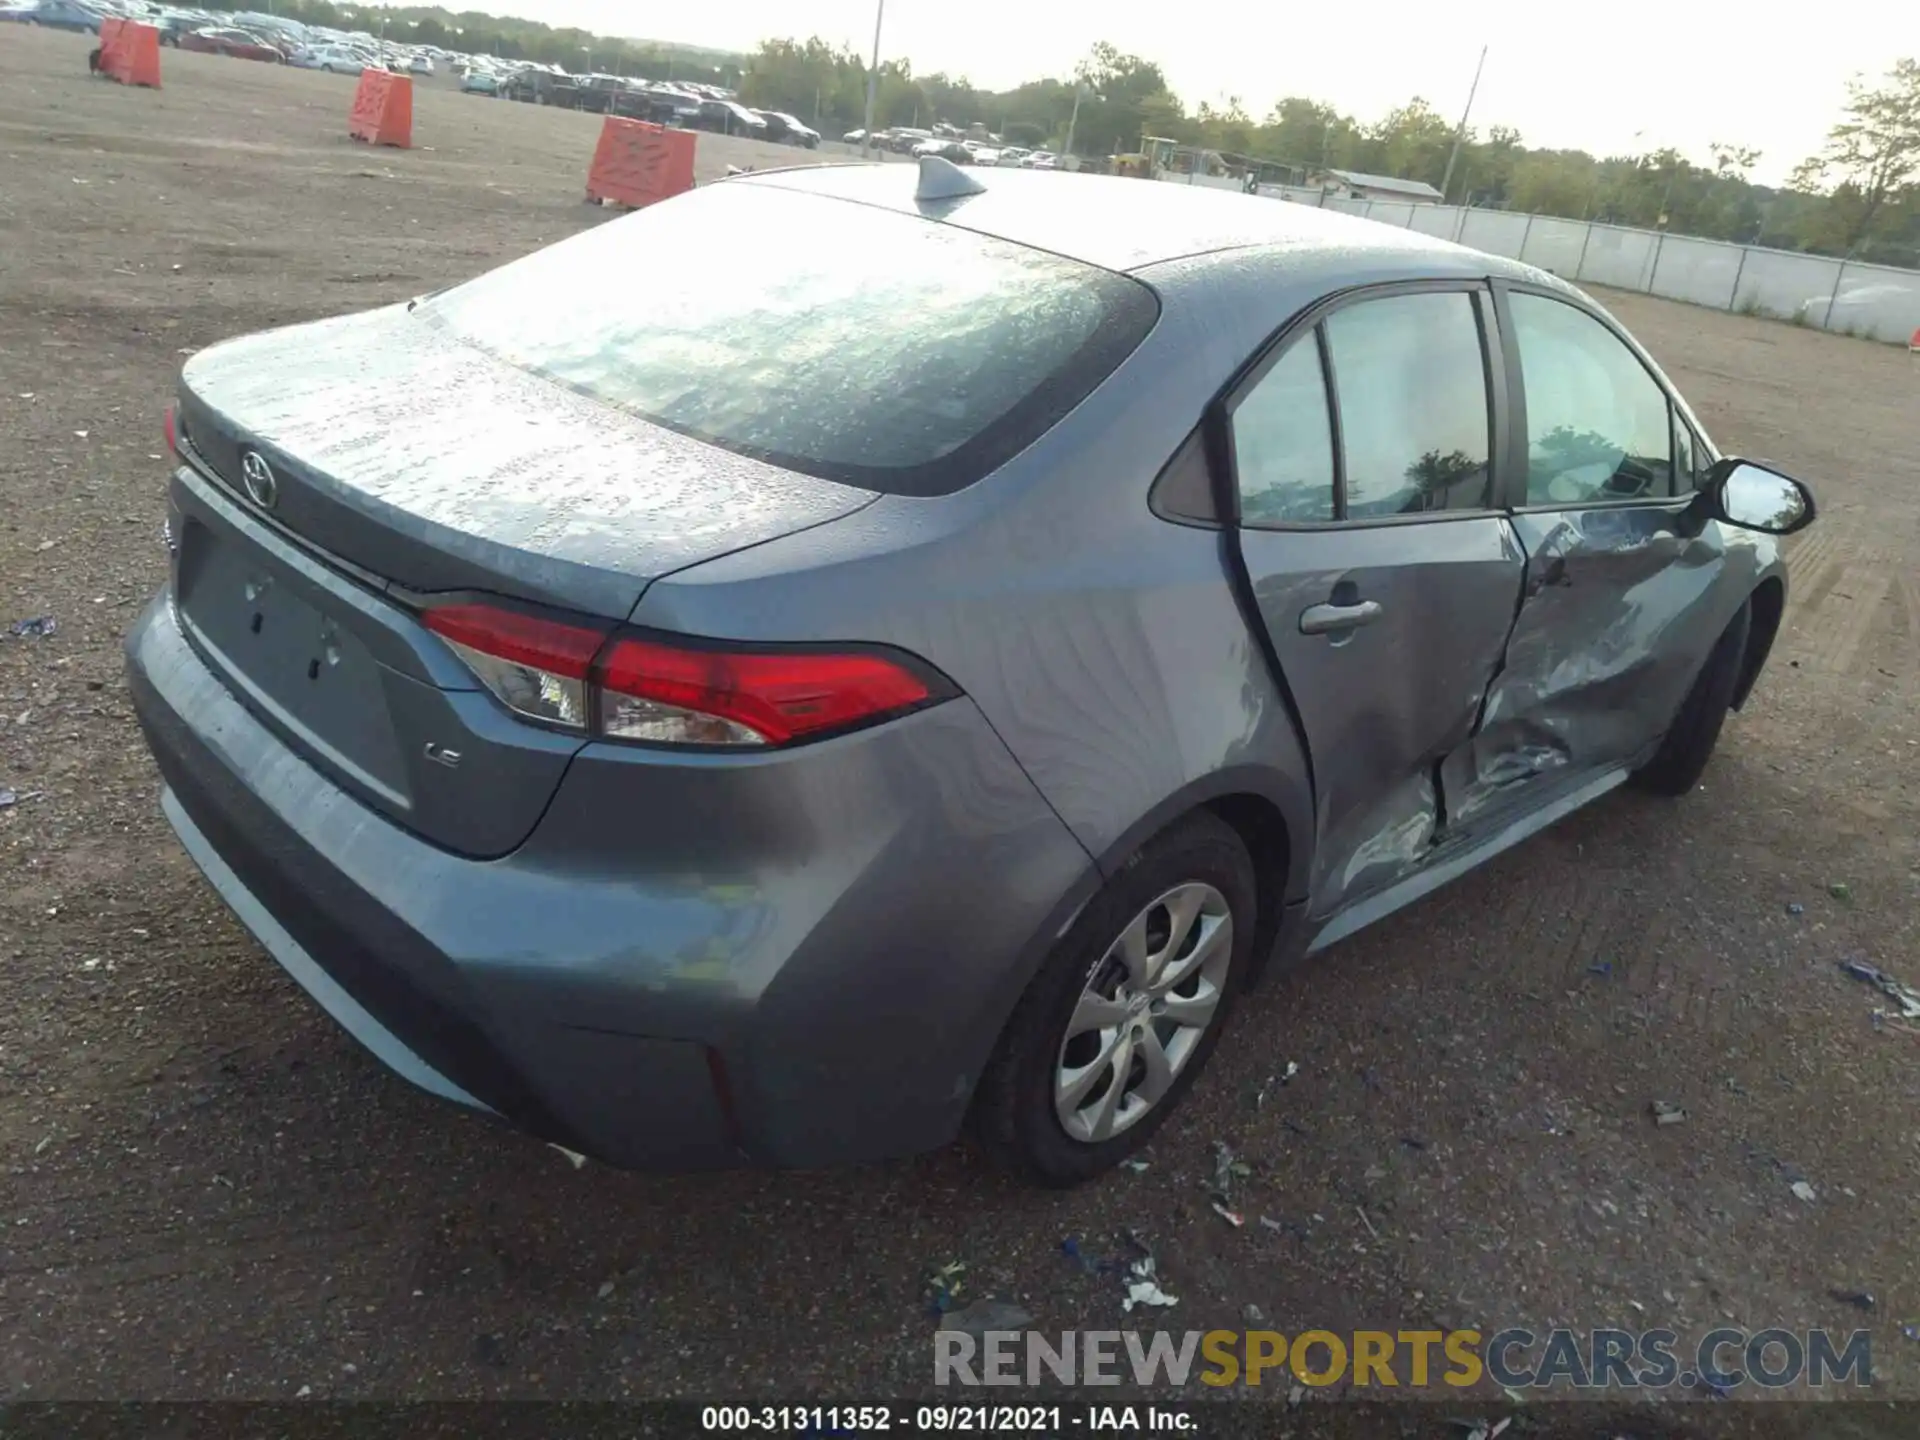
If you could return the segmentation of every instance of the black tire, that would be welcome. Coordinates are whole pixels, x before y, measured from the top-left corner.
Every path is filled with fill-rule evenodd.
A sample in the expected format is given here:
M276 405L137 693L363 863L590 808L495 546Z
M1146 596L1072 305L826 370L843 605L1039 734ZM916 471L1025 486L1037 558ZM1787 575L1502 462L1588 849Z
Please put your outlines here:
M1657 794L1676 797L1688 794L1696 787L1713 753L1741 675L1752 625L1752 606L1744 601L1705 662L1656 754L1634 777L1637 786Z
M1208 811L1189 815L1148 843L1099 892L1052 951L1026 990L1002 1034L976 1093L972 1117L975 1134L993 1157L1032 1184L1065 1189L1095 1178L1147 1144L1203 1071L1226 1025L1248 966L1257 916L1256 886L1252 863L1236 832ZM1086 984L1130 922L1158 897L1178 885L1198 881L1212 886L1226 899L1233 927L1229 967L1215 1015L1163 1097L1139 1120L1102 1143L1070 1137L1055 1111L1053 1086L1067 1026Z

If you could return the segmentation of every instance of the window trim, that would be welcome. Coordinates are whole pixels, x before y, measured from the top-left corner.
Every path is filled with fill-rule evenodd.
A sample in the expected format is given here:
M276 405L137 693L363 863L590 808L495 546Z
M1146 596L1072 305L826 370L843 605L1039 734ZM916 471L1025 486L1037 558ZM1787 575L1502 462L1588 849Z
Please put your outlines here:
M1670 484L1674 466L1673 421L1677 415L1703 449L1702 434L1673 387L1647 353L1617 321L1581 297L1541 284L1495 278L1490 282L1494 309L1502 335L1513 342L1502 345L1511 400L1509 415L1507 485L1504 495L1506 511L1516 515L1634 509L1684 511L1695 503L1699 492L1695 487L1680 495L1529 504L1526 490L1529 440L1525 386L1510 295L1520 294L1560 303L1591 319L1618 340L1641 367L1667 404Z
M1695 480L1701 473L1701 447L1698 434L1688 422L1680 405L1673 396L1668 397L1669 432L1676 447L1671 468L1671 478L1676 484L1679 478L1677 467L1677 443L1683 431L1688 441L1688 456L1690 464L1686 477L1687 487L1684 493L1685 498L1691 499L1697 495L1699 488ZM1683 498L1677 492L1673 498Z
M1325 296L1287 321L1255 352L1209 408L1208 422L1222 467L1218 504L1226 524L1247 532L1278 533L1373 529L1391 526L1456 522L1502 515L1510 462L1512 419L1509 404L1509 364L1495 310L1490 276L1455 276L1396 281L1354 287ZM1346 463L1344 435L1339 414L1337 374L1323 323L1338 311L1367 301L1430 293L1460 293L1469 295L1480 340L1483 376L1488 402L1488 503L1481 508L1425 511L1402 515L1346 518ZM1318 350L1333 442L1335 519L1318 521L1250 522L1243 516L1232 420L1238 406L1296 343L1307 343L1307 336Z

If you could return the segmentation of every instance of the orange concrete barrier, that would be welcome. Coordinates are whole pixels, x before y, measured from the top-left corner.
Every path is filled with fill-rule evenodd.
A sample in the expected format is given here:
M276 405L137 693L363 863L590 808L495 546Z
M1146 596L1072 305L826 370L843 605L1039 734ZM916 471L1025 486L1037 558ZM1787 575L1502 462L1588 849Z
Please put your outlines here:
M160 88L159 32L156 27L136 22L116 19L105 19L100 27L101 72L121 84Z
M412 118L412 86L411 77L368 68L362 73L350 114L349 133L353 138L374 144L410 149Z
M588 176L586 200L597 205L609 200L634 209L693 189L695 138L692 133L610 115L605 121Z
M1911 353L1920 353L1920 329L1916 329L1910 340L1909 348Z

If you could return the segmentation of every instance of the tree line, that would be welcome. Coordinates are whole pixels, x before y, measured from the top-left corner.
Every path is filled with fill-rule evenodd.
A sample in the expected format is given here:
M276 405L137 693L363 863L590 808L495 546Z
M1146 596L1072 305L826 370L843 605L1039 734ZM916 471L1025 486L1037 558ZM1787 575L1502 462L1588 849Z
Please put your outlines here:
M1448 185L1448 201L1920 267L1920 61L1902 60L1879 82L1855 81L1822 151L1799 162L1785 187L1760 186L1749 178L1761 152L1735 143L1714 143L1704 163L1667 146L1644 154L1596 156L1581 150L1529 148L1518 131L1501 125L1466 131L1449 178L1457 125L1418 96L1370 124L1305 96L1283 98L1257 119L1238 98L1189 110L1171 90L1158 64L1100 42L1070 77L1037 79L1003 93L982 90L942 72L918 77L904 60L880 65L875 125L983 124L1015 144L1060 146L1072 126L1075 150L1084 155L1130 153L1148 134L1270 165L1272 179L1336 168ZM857 53L816 40L768 39L747 62L741 88L743 102L819 118L820 128L857 124L864 112L867 66Z

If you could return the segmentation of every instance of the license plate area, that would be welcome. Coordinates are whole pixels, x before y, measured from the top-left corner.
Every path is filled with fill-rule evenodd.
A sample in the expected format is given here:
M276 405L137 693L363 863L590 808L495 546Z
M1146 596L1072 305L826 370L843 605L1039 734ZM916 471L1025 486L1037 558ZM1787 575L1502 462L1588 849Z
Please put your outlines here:
M406 771L393 730L385 669L345 622L326 608L325 597L298 573L237 536L222 534L190 514L183 521L176 575L176 601L185 631L243 701L295 743L396 808L407 807Z

